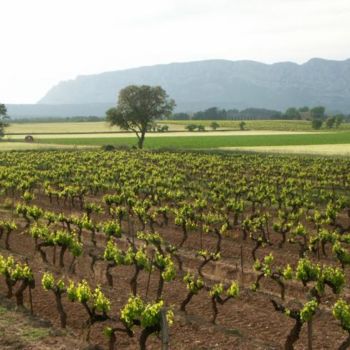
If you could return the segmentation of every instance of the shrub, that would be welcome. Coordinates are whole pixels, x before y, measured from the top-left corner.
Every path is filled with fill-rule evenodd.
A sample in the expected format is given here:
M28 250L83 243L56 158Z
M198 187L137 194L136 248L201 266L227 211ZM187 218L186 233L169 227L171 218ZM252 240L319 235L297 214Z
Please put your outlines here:
M114 151L115 149L116 148L112 145L108 144L106 145L102 145L102 150L107 151Z
M313 119L312 122L312 128L316 130L318 130L322 127L323 121L319 119Z

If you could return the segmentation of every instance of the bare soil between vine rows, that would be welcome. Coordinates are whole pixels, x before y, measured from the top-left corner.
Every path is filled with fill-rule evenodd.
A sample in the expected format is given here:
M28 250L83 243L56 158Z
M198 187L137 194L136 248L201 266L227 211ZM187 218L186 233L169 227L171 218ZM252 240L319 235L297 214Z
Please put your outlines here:
M175 311L175 321L170 330L170 349L221 349L225 350L234 349L283 349L283 343L293 323L290 319L283 315L275 312L270 301L271 296L278 299L278 289L269 283L264 283L260 292L252 292L249 288L254 279L251 254L252 242L242 241L239 231L231 237L224 237L222 245L223 261L216 265L210 265L205 268L205 275L209 281L237 279L241 284L241 292L239 298L230 300L220 310L216 325L211 325L211 304L208 292L202 291L192 299L185 314L179 311L179 305L187 295L184 283L179 279L164 287L164 297ZM67 279L86 279L93 285L101 285L106 295L111 298L113 315L117 315L119 311L127 301L130 289L129 281L133 268L123 266L113 269L114 287L107 286L105 275L105 263L97 261L94 274L90 268L91 259L88 254L89 247L92 248L88 234L84 235L84 255L79 257L74 276L67 270L72 259L68 253L65 257L65 272L52 264L52 249L47 249L49 264L44 264L39 254L34 251L34 244L31 238L24 233L25 226L23 221L18 230L12 234L10 241L11 251L5 250L3 240L0 241L0 250L3 255L12 254L16 257L28 258L29 264L35 273L36 287L33 291L33 312L41 318L51 321L54 327L60 327L53 294L42 289L41 284L41 276L46 271L56 272L57 276L64 274ZM316 315L313 322L313 349L336 349L346 337L346 333L341 330L338 323L327 309L323 308ZM64 306L68 316L68 329L81 339L83 325L88 316L80 304L70 302L64 297ZM194 258L193 251L198 250L199 234L191 232L182 252L185 270L195 270L201 261ZM280 250L276 245L261 249L258 254L260 258L272 250L278 263L296 262L298 254L297 247L289 244ZM103 334L103 329L109 322L92 326L91 343L107 350L108 343ZM138 330L132 339L124 335L117 335L117 349L138 349ZM173 243L180 242L182 232L175 226L157 228L164 238ZM45 209L70 213L72 209L61 205L51 204L45 197L34 203ZM288 303L292 303L294 298L303 297L306 293L300 285L287 286L286 292ZM148 297L151 301L156 293L158 278L157 274L152 274ZM139 281L139 292L141 296L146 296L147 272L142 272ZM307 339L306 324L295 349L306 349ZM203 246L207 249L213 248L216 242L214 237L204 235ZM148 349L160 349L160 342L155 335L148 340ZM243 244L243 255L244 275L240 270L240 248ZM106 239L98 234L98 249L102 250ZM77 349L84 349L88 345L82 341L75 345ZM3 296L6 291L5 284L0 282L0 292ZM3 211L1 216L11 216L10 212ZM58 349L56 345L44 349ZM26 292L26 300L28 305L28 292ZM43 349L35 346L29 349ZM277 242L279 237L271 237ZM60 345L65 345L63 338ZM104 219L100 214L98 220Z

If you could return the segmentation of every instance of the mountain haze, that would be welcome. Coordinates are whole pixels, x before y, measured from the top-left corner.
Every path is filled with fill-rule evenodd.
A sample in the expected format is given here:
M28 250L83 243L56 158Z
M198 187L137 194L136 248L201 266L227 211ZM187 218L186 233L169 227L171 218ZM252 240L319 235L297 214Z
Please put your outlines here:
M38 103L43 104L100 104L104 106L115 105L119 90L128 85L133 84L161 85L177 103L176 110L189 112L201 110L214 106L225 108L238 108L257 107L282 110L292 106L300 107L305 105L309 106L324 105L329 110L350 113L350 59L343 61L334 61L322 59L313 59L301 65L290 62L267 64L251 61L210 60L194 62L165 64L103 73L95 75L78 76L75 80L64 81L53 87Z

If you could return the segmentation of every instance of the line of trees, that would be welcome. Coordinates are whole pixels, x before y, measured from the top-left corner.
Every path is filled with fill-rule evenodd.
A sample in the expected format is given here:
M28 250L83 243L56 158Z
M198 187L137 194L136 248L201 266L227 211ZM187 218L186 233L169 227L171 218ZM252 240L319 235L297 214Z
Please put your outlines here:
M266 109L260 108L248 108L241 111L237 109L221 109L216 107L212 107L203 111L199 111L192 114L188 113L176 113L172 114L171 119L178 120L229 120L268 119L277 119L281 118L282 114L280 111Z
M324 106L319 106L311 108L306 106L301 108L291 107L284 112L261 108L248 108L240 111L237 109L221 109L216 107L212 107L205 110L196 112L192 114L183 112L179 113L175 113L171 115L170 119L177 120L255 120L259 119L264 120L268 119L277 120L312 120L310 121L319 120L313 123L319 125L322 119L321 127L324 122L327 128L337 127L343 122L350 122L350 115L338 114L326 115Z

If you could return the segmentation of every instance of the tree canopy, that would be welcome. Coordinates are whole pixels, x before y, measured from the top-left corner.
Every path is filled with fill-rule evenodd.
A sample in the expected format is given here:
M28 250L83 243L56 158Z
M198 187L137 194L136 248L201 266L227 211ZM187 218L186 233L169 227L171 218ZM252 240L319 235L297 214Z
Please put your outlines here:
M150 128L154 121L170 115L175 105L174 100L170 99L165 90L159 86L155 86L141 85L143 86L130 85L121 90L119 94L117 106L106 111L108 121L113 125L119 126L121 129L135 132L138 139L138 147L142 149L146 132L150 130Z
M311 115L312 119L319 119L324 120L325 118L325 107L321 106L318 106L311 109Z
M0 137L4 136L4 128L8 126L8 122L7 122L9 118L7 114L7 110L5 105L4 104L0 104Z
M288 108L284 114L285 119L296 120L301 119L301 115L299 110L293 107L289 108Z

